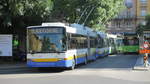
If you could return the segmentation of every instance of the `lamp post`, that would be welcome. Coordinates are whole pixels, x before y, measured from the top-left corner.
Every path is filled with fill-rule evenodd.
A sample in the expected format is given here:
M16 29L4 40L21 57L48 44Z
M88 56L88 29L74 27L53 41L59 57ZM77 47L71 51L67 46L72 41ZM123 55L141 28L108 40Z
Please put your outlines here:
M133 21L132 20L131 17L132 19L131 14L131 9L133 6L133 2L130 0L126 0L125 5L127 8L127 18L126 16L127 22L129 24L126 25L128 29L130 21ZM130 20L130 19L131 19L131 20Z

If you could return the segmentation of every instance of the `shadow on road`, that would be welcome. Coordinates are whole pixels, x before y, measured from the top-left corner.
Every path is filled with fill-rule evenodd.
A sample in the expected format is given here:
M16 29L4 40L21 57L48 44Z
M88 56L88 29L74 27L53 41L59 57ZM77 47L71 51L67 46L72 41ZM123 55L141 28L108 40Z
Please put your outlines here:
M131 55L127 54L129 55L117 54L119 55L110 55L107 57L101 58L93 62L91 62L88 64L84 66L79 66L78 70L79 69L132 69L134 66L137 60L138 56L139 55Z
M21 69L17 69L7 70L3 71L5 70L0 70L0 75L3 74L36 74L40 73L38 74L45 73L60 73L65 71L65 69L63 68L25 68Z
M120 70L125 69L132 69L134 66L138 57L138 55L124 55L120 54L118 55L109 55L108 57L100 58L95 61L90 62L86 65L81 64L77 66L76 70L85 69L93 69L100 70L107 69L116 70L120 69L118 70L122 69ZM67 71L67 69L63 68L24 68L22 69L18 69L4 70L0 70L0 75L3 74L33 74L48 73L61 73L65 71Z

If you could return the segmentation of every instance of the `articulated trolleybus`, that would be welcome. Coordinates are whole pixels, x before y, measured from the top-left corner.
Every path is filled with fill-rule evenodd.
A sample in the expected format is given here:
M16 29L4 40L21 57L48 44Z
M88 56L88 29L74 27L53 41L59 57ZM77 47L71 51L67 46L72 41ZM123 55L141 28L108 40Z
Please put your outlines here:
M27 65L30 67L65 67L70 69L74 69L76 64L85 63L85 64L90 60L95 60L96 58L96 40L97 36L96 32L93 32L90 28L75 24L73 24L70 26L66 26L65 24L61 23L44 23L40 26L31 26L27 28Z

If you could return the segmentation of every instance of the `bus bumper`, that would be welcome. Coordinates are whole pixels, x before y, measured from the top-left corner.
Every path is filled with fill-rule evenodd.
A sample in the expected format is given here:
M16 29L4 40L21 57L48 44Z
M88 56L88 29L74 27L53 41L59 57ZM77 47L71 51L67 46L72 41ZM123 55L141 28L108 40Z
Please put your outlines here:
M27 61L27 66L30 67L68 67L72 66L72 60L60 60L62 61L50 62L37 62L31 61Z

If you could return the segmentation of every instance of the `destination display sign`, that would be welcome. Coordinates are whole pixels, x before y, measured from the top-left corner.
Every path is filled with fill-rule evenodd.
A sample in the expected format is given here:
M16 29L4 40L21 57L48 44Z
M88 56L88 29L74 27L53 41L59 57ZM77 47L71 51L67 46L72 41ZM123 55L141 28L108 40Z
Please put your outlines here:
M63 32L63 28L36 28L32 29L28 29L33 33L62 33Z

